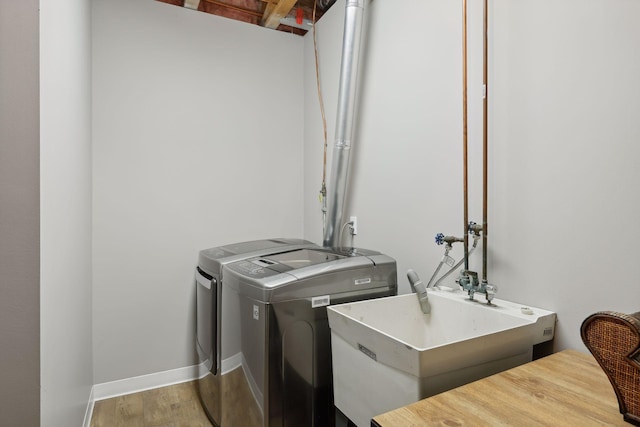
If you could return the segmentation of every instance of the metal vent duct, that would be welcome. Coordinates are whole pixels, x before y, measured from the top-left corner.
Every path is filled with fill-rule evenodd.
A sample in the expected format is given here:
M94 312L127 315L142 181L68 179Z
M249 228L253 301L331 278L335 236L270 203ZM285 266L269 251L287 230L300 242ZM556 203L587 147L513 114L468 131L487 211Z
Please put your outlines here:
M328 193L328 213L323 242L324 247L337 247L341 246L339 231L341 227L345 200L354 120L360 46L365 4L365 0L347 0L342 51L335 137L335 142L332 161L332 167Z

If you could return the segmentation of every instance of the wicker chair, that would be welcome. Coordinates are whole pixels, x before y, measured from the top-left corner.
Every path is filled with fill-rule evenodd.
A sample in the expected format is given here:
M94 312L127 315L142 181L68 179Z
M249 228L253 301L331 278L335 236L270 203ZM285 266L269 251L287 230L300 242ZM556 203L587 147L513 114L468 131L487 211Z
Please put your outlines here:
M620 409L625 421L640 427L640 312L630 315L613 312L598 312L586 318L581 327L581 336L584 343L607 375L616 393Z

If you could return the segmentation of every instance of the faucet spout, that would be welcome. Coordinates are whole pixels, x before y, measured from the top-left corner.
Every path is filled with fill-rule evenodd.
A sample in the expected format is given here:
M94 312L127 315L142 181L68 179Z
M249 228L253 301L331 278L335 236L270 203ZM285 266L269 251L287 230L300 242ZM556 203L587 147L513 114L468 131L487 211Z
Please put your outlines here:
M420 279L418 275L412 268L407 271L407 276L413 292L416 293L421 309L424 314L428 314L432 311L428 300L428 294L427 289L424 283Z
M479 283L477 272L476 272L466 270L461 272L459 278L455 280L462 288L468 292L469 298L470 300L474 300L474 293L485 293L487 304L491 305L497 290L497 286L490 284L485 280Z

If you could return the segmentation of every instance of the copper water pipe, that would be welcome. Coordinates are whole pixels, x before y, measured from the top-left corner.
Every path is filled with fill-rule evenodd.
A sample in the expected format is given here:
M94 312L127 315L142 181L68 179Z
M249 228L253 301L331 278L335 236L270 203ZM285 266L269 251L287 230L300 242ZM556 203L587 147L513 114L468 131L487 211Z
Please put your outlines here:
M483 5L483 95L484 93L483 102L483 218L482 246L483 250L482 265L482 281L487 284L487 241L488 227L487 223L488 217L488 0L484 0Z
M468 227L468 151L468 117L467 94L467 0L462 0L463 12L463 73L463 200L463 206L464 226L463 230L464 242L464 271L469 270Z

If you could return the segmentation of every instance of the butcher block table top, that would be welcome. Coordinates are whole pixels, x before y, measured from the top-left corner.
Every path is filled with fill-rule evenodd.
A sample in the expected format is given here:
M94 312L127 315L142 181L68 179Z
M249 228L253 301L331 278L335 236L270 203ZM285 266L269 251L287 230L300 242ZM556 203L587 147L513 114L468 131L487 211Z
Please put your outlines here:
M620 413L615 393L605 374L592 356L572 350L566 350L420 401L375 417L370 424L375 427L428 426L554 426L630 426Z

